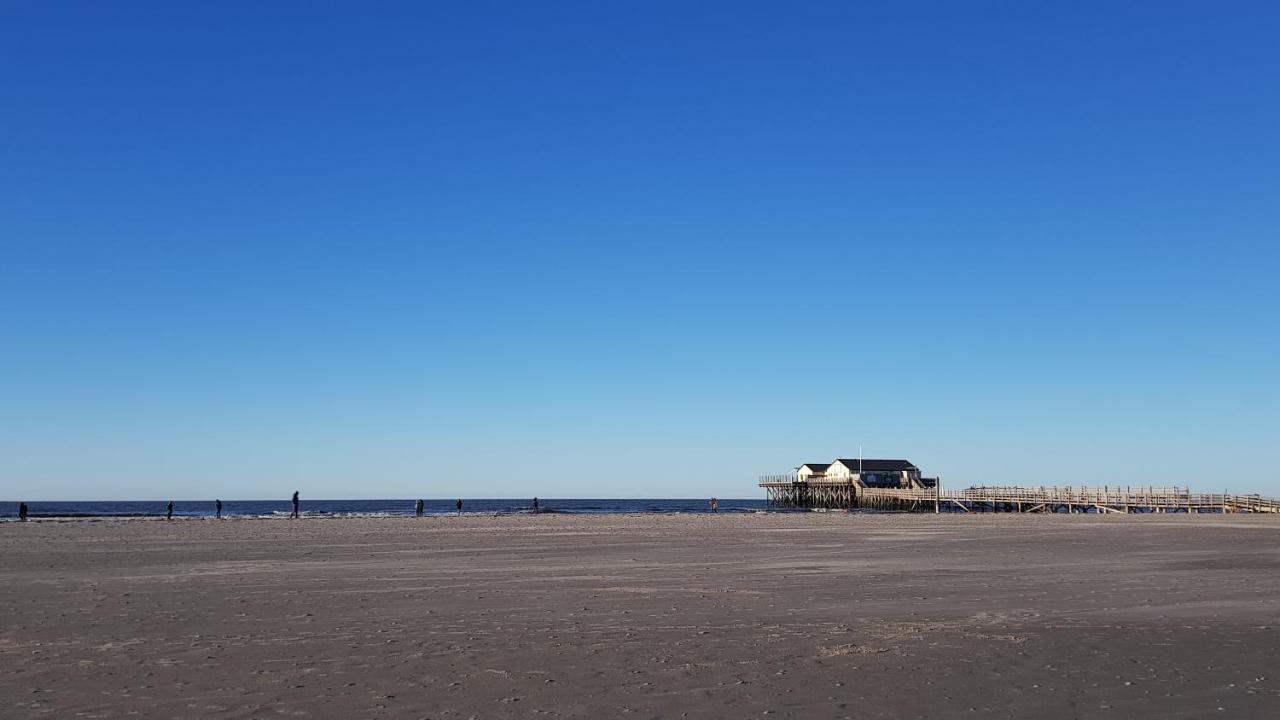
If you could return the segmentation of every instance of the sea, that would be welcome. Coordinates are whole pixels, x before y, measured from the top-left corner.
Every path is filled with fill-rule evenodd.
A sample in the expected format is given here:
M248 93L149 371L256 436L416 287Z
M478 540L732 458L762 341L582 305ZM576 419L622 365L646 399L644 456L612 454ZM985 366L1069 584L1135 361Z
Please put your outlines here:
M709 498L687 499L559 499L539 499L539 511L545 513L586 514L669 514L709 512ZM157 518L166 515L166 501L28 501L28 517L32 519ZM415 499L349 500L304 500L300 502L301 515L308 517L335 518L348 517L393 517L414 515ZM289 516L292 511L291 501L285 500L223 500L223 517L266 518ZM508 515L533 513L532 499L463 499L462 515ZM174 518L211 518L215 516L214 500L174 501ZM745 513L764 512L767 508L765 499L718 499L719 513ZM457 515L455 499L424 500L424 516ZM0 503L0 519L13 520L18 517L17 501Z

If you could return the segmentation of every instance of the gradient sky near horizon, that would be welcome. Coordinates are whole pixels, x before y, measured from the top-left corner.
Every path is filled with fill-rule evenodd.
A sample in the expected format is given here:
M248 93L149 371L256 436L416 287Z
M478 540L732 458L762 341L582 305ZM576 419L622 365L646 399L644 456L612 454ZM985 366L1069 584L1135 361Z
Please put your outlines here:
M841 456L906 457L949 484L1168 484L1280 495L1280 42L1280 6L1267 2L851 3L2 3L0 17L0 500L282 498L298 487L305 497L759 497L755 477Z

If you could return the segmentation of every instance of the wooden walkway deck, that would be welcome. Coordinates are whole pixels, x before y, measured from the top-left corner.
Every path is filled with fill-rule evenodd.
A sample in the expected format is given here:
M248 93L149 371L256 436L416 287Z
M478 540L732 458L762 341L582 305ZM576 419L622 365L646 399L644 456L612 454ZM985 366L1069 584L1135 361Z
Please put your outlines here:
M1280 500L1253 495L1222 493L1193 493L1189 488L1079 487L977 487L958 490L946 490L938 488L870 488L848 483L805 483L770 481L759 484L767 490L770 507L780 508L873 509L912 512L989 512L1135 514L1160 513L1280 513Z

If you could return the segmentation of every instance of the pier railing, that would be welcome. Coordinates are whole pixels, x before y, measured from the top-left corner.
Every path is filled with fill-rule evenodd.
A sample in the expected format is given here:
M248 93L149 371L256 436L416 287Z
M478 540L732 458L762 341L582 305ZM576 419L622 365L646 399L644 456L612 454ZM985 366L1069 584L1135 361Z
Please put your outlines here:
M858 492L859 507L971 512L1085 512L1108 513L1226 513L1245 512L1280 513L1280 500L1253 495L1222 493L1195 493L1188 488L1168 487L1037 487L1002 486L998 487L975 487L958 490L863 489Z
M869 488L852 485L846 480L813 479L807 482L795 482L794 476L765 476L760 479L760 486L765 488L772 506L788 508L866 508L922 512L1169 513L1280 513L1280 500L1253 495L1222 493L1196 493L1185 487L1037 487L1015 486L976 487L953 490L934 488Z

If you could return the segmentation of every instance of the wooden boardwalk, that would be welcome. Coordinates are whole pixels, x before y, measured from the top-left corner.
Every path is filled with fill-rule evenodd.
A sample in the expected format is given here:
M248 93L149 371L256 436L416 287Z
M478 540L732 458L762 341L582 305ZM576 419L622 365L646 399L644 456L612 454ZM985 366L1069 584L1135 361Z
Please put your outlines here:
M959 490L946 490L939 488L870 488L847 482L795 482L763 477L760 486L766 488L770 508L847 509L859 508L911 512L943 512L1096 513L1100 514L1199 513L1280 513L1280 500L1253 495L1222 493L1194 493L1188 488L1166 487L976 487Z

